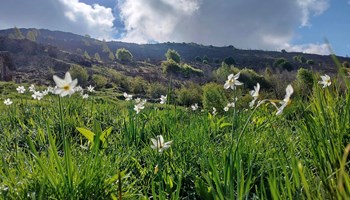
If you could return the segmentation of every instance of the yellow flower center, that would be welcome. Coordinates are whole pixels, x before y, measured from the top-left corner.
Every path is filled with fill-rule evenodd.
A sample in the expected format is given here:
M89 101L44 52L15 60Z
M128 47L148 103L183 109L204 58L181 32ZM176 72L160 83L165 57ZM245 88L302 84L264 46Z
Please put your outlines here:
M62 88L66 91L70 90L70 86L68 85L66 85Z

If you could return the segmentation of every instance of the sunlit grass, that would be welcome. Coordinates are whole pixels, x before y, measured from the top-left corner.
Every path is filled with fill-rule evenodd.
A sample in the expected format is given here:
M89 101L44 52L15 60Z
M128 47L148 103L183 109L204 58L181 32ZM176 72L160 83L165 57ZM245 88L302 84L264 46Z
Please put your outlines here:
M0 197L4 199L147 199L151 198L156 199L348 199L350 190L349 163L348 158L350 138L350 94L348 89L340 86L340 80L333 78L325 80L319 84L320 78L314 83L313 92L307 101L294 100L290 88L286 90L285 100L259 99L258 88L251 93L254 100L250 107L240 109L234 105L241 100L234 90L241 85L233 83L239 78L232 75L229 79L226 87L232 89L233 102L228 109L213 114L212 110L203 110L194 105L188 108L168 104L165 94L160 100L163 104L156 104L133 99L129 96L110 92L90 91L87 99L78 92L73 93L69 87L71 96L60 97L54 94L45 95L41 100L33 99L28 89L29 85L24 85L27 90L23 94L17 93L15 85L1 83L2 92L0 110L4 114L0 116ZM13 103L8 105L3 102L9 98ZM126 102L123 97L131 99Z

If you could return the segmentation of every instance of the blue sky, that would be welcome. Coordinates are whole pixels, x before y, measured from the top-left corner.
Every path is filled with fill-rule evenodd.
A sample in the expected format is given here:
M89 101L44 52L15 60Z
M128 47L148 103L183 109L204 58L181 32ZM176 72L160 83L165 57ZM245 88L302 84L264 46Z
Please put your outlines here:
M33 1L23 0L11 0L3 2L0 8L0 29L11 28L15 26L26 28L44 28L65 31L83 35L88 34L95 38L109 40L114 40L138 43L161 42L193 42L206 45L223 46L231 45L243 49L282 50L322 54L329 54L328 46L325 42L326 37L336 54L344 56L350 56L350 0L223 0L37 0Z

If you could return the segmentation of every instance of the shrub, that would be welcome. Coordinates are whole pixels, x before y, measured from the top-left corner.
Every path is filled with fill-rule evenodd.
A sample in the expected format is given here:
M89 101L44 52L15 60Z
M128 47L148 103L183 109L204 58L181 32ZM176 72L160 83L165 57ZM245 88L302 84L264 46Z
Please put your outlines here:
M314 80L312 71L308 70L309 69L300 68L297 72L296 80L297 82L297 91L301 96L305 97L311 94Z
M156 82L157 83L153 83L149 84L147 91L147 95L148 95L152 98L158 98L162 95L163 95L167 94L168 90L167 92L167 87L160 83Z
M209 83L203 86L203 104L204 108L210 110L214 107L219 111L222 111L227 102L227 99L224 93L224 90L223 85L215 83Z
M133 92L135 94L145 94L147 90L148 84L149 83L142 78L143 77L137 76L139 77L135 77L131 82L131 92Z
M116 58L121 61L125 62L126 61L132 61L133 57L133 56L130 51L124 48L119 48L121 49L117 49L116 54Z
M77 78L78 80L79 85L84 85L86 84L89 77L88 73L86 69L79 65L72 65L69 70L71 75L73 79Z
M181 71L181 66L173 60L171 59L172 60L163 61L161 65L162 65L163 72L167 74L168 73L177 73Z
M230 66L231 65L235 65L236 63L233 57L229 56L231 57L227 57L224 59L224 63Z
M92 79L94 84L96 87L97 88L101 88L105 86L107 84L108 80L105 76L100 75L96 74L94 74L93 76L92 74Z
M284 58L280 58L276 60L273 64L274 67L277 68L284 70L291 71L293 70L293 67L291 63Z
M185 65L184 63L181 67L181 70L182 74L186 77L188 77L192 75L202 76L203 75L203 71L200 69L195 68L191 66L190 65L185 63Z
M177 102L181 105L189 106L194 104L196 103L200 103L202 100L202 88L197 84L191 82L182 86L180 89L176 90L177 100Z
M249 69L245 68L240 71L241 74L239 80L244 83L244 87L251 89L253 89L256 84L259 83L262 89L263 88L270 88L271 86L269 82L264 78L264 76L257 74L253 69Z
M167 61L173 60L174 62L179 64L181 60L180 56L178 52L172 49L168 49L168 50L165 55L167 59Z
M116 84L117 86L122 88L125 91L130 91L130 82L128 77L121 73L113 69L108 69L108 73L112 82Z

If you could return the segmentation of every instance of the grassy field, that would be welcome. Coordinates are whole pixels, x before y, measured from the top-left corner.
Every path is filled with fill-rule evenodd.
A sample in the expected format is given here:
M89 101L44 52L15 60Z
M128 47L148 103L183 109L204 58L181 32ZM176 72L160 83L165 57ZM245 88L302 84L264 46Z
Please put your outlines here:
M305 100L293 99L293 95L283 100L262 99L256 94L257 100L252 108L230 107L227 112L187 108L165 103L166 104L118 100L117 96L121 95L99 91L89 92L85 89L84 93L89 94L88 98L83 99L79 91L69 97L50 93L39 100L33 99L27 87L23 94L16 92L17 84L1 83L2 93L0 111L0 199L210 199L350 199L349 161L348 156L350 149L350 101L349 84L333 78L330 85L323 88L318 82L314 82L313 93ZM241 97L235 95L235 89L228 88L238 103ZM235 84L238 80L231 80L226 84ZM47 88L35 88L37 92ZM12 103L4 102L8 97ZM238 84L232 87L239 88ZM160 140L161 135L165 142Z

